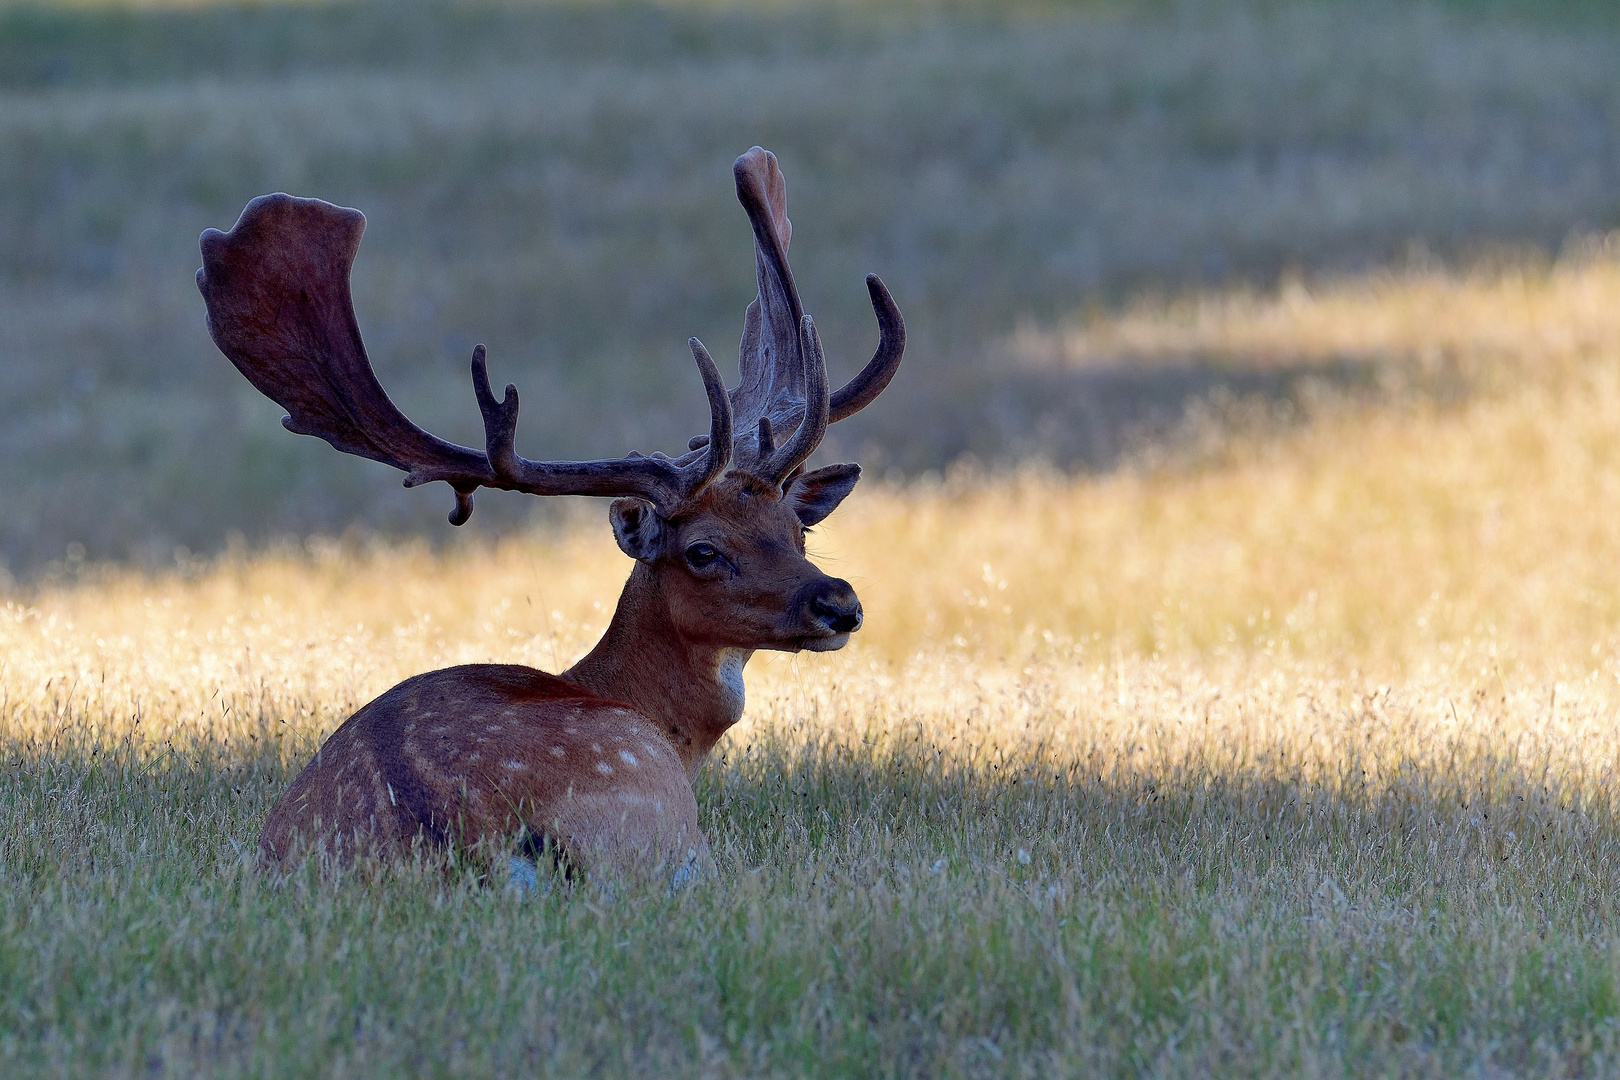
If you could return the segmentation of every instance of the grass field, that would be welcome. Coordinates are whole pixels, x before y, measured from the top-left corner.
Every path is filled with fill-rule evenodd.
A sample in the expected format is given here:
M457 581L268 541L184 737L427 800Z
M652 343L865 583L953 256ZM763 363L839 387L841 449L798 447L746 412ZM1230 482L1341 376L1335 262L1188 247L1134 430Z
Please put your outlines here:
M1413 270L1317 290L1196 294L1019 340L1056 364L1124 350L1146 366L1194 352L1384 353L1387 384L1375 399L1316 384L1285 419L1191 418L1180 454L1087 479L1038 470L861 489L812 539L813 552L862 591L869 623L843 654L755 659L747 714L697 784L719 871L685 893L608 895L588 882L525 897L425 863L277 883L255 874L249 856L259 823L293 771L347 712L403 675L465 659L566 665L602 630L625 568L596 506L529 534L441 549L411 543L315 542L197 562L161 575L85 565L76 580L14 591L0 625L0 1071L9 1076L783 1075L1602 1076L1620 1071L1620 577L1620 256L1592 243L1559 263L1461 273ZM1456 366L1471 389L1455 399L1431 391Z
M1036 363L1008 343L1151 292L1324 280L1437 256L1462 264L1494 247L1556 255L1569 237L1620 227L1620 23L1609 0L1343 0L897 0L891 3L378 1L366 3L0 3L0 469L11 511L0 518L0 560L25 581L80 544L92 558L170 565L177 547L215 554L234 530L251 542L360 525L392 535L440 535L438 503L399 491L382 470L293 439L208 342L193 278L202 228L228 227L250 197L279 188L361 207L371 219L355 276L359 317L386 383L413 415L453 438L477 437L466 364L474 341L488 342L494 375L524 388L525 453L559 458L678 447L703 418L683 342L695 332L725 361L752 288L747 228L731 191L728 163L754 142L778 151L789 179L796 274L840 376L852 372L876 339L860 279L881 272L909 319L911 350L893 393L835 433L830 451L915 477L964 458L1105 469L1173 429L1217 387L1292 402L1302 380L1364 385L1379 358L1352 353L1309 367L1278 358L1256 373L1239 356L1198 354L1145 371L1119 355L1064 369ZM490 496L476 527L523 524L530 503Z
M0 1076L1620 1076L1620 239L1620 20L1609 0L936 0L221 3L0 1L0 805ZM524 387L524 452L555 457L678 447L703 418L683 339L699 333L723 359L752 289L746 232L726 166L756 141L779 152L789 179L796 274L842 376L873 344L860 275L882 272L907 315L912 348L898 381L870 412L836 429L824 457L864 461L869 478L810 541L814 556L861 591L868 624L842 654L754 659L748 712L696 784L717 872L675 895L563 882L525 896L432 861L269 880L252 867L258 827L296 770L346 714L405 675L464 660L566 667L602 632L626 570L598 505L489 497L464 532L443 525L449 497L291 435L206 340L195 286L196 235L276 187L359 206L371 217L355 280L358 314L384 381L414 416L450 437L476 438L467 350L486 340L495 377Z

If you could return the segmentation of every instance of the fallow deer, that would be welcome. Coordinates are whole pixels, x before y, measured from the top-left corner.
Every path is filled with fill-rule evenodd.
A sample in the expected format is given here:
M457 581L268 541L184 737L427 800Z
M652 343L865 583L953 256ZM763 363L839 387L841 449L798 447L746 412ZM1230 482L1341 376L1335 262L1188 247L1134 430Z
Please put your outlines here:
M443 480L456 492L451 524L467 521L479 486L550 495L608 496L613 536L634 564L607 631L590 653L559 676L499 663L453 667L410 678L361 708L337 728L271 811L259 844L261 862L282 866L300 850L397 852L420 840L437 845L507 844L514 836L545 845L579 868L682 867L708 859L691 783L712 747L744 712L743 668L755 650L836 651L862 623L862 608L850 584L822 573L805 555L804 532L831 513L860 477L854 463L803 470L829 426L868 405L890 382L902 357L905 327L892 298L875 274L866 279L881 335L874 357L845 387L829 394L823 348L798 296L786 255L791 234L783 176L773 155L755 146L734 164L735 187L753 230L758 294L746 311L738 386L729 392L702 342L688 341L709 397L709 433L690 440L688 452L585 462L533 461L514 449L519 396L510 384L499 401L490 390L483 345L476 346L470 369L487 441L483 452L443 441L413 424L385 395L364 353L348 281L366 219L356 210L276 193L252 200L230 232L205 231L198 277L213 341L252 384L287 410L284 427L403 470L407 487Z

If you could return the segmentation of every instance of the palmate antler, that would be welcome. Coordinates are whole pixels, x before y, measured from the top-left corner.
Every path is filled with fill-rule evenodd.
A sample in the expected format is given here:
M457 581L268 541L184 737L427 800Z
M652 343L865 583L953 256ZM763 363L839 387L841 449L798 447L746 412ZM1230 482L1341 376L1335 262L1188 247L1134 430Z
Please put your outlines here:
M250 202L229 233L208 229L201 236L203 266L196 275L213 341L255 387L289 411L282 424L293 432L321 437L341 451L370 458L404 470L406 487L443 480L455 490L457 502L449 521L458 526L470 518L475 490L482 486L543 495L640 496L667 512L699 493L737 458L740 466L779 485L804 463L831 423L864 407L886 386L901 358L905 329L892 299L875 275L867 279L881 330L880 347L868 367L836 394L827 393L825 362L812 322L803 314L784 253L792 229L785 215L785 186L773 155L756 147L735 164L739 196L754 226L760 295L749 308L742 349L742 383L729 397L711 356L695 337L689 342L709 399L710 433L692 440L691 452L676 460L661 454L582 462L533 461L514 452L519 395L510 383L499 401L490 390L483 345L474 349L471 378L486 430L484 452L444 441L413 424L386 396L366 355L354 313L348 279L366 221L359 211L283 194L264 195ZM772 430L794 432L786 446L774 447ZM744 417L744 437L733 440L733 413Z
M251 201L229 234L209 229L200 238L204 264L196 277L207 306L209 331L220 349L255 387L289 411L282 424L293 432L321 437L339 450L377 460L406 472L406 487L443 480L458 493L451 524L462 524L471 516L473 491L482 486L546 495L637 495L668 509L700 490L727 468L731 444L731 417L723 382L711 358L696 338L690 343L708 393L711 412L710 450L675 461L661 455L583 462L530 461L515 454L514 442L519 403L515 386L508 385L503 400L496 400L488 382L484 346L474 348L471 376L487 434L484 452L443 441L413 424L387 397L367 358L352 307L348 276L366 223L362 213L323 202L274 193Z
M874 274L865 278L880 328L880 344L866 368L836 393L828 394L825 360L811 320L803 312L786 254L793 228L786 214L785 179L773 154L756 146L735 161L734 174L738 195L754 231L758 294L747 310L740 352L740 383L729 395L737 438L733 456L739 466L778 485L807 459L824 436L827 426L859 411L877 397L891 380L903 356L905 333L900 312L882 281ZM774 439L789 432L789 441L777 449Z

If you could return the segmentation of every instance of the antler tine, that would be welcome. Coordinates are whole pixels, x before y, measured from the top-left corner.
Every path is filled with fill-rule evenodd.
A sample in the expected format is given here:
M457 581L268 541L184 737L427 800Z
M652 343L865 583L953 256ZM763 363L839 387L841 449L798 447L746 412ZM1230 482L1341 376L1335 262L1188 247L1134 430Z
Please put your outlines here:
M804 356L804 379L806 386L805 414L802 422L786 444L768 459L761 472L770 483L780 486L811 455L822 440L829 424L829 401L825 357L812 318L806 314L800 324L801 349Z
M733 416L723 378L706 348L698 338L692 337L688 342L704 383L711 409L711 427L707 445L707 454L699 461L683 467L692 471L687 488L689 495L700 491L723 473L731 460L733 448Z
M865 368L831 396L829 423L835 423L861 410L873 401L887 386L894 376L903 357L905 345L905 326L901 313L883 282L876 274L867 274L866 282L880 330L880 341L872 359Z
M707 453L672 459L659 455L649 457L633 454L625 458L582 462L531 461L515 453L515 434L520 401L515 385L508 384L501 400L494 397L488 378L486 352L483 345L475 346L471 364L474 389L486 430L486 453L494 476L489 485L536 495L564 494L644 497L666 511L700 491L724 470L731 456L731 413L722 378L705 348L694 338L691 343L710 405L711 425Z
M475 345L471 361L471 374L475 396L484 423L486 440L486 455L497 477L511 476L516 467L518 458L515 452L515 435L519 406L518 392L515 384L508 383L501 400L495 400L488 377L486 347L480 343Z

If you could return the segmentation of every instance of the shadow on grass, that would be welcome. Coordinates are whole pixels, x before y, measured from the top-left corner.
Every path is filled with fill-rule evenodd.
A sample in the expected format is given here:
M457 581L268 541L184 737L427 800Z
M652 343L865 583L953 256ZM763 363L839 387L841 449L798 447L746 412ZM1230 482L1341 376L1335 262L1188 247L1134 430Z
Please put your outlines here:
M1103 471L1146 456L1174 456L1203 442L1224 440L1234 434L1274 434L1308 422L1314 405L1324 400L1371 403L1382 398L1389 365L1381 360L1350 357L1329 361L1256 366L1226 358L1150 364L1117 363L1070 369L1000 370L990 373L963 368L916 390L891 409L914 421L911 439L884 439L888 463L911 472L969 458L995 466L1035 458L1064 469ZM1453 397L1464 392L1461 386L1449 388Z
M881 745L787 742L769 734L761 741L725 744L695 783L706 829L736 873L806 859L953 868L1043 866L1055 872L1114 876L1136 868L1152 877L1180 862L1224 880L1309 856L1350 867L1389 866L1380 889L1427 888L1470 877L1484 864L1512 877L1581 886L1582 903L1620 912L1620 812L1609 789L1560 772L1546 761L1506 759L1465 741L1428 760L1365 760L1352 751L1333 767L1287 764L1287 750L1251 752L1274 766L1231 762L1224 747L1208 747L1154 763L1130 763L1109 748L1062 758L1033 747L935 745L922 738ZM6 770L0 782L0 863L10 873L51 875L114 846L167 850L199 866L252 851L268 810L305 763L315 744L303 736L277 738L267 726L241 737L199 737L152 746L127 739L4 739Z
M998 1075L1023 1069L1190 1075L1257 1062L1292 1073L1323 1053L1355 1072L1375 1066L1439 1075L1479 1061L1535 1071L1549 1054L1583 1062L1603 1052L1617 1000L1608 942L1616 916L1617 814L1605 795L1551 787L1542 769L1461 749L1442 767L1389 763L1363 787L1358 765L1327 778L1189 759L1133 769L1104 754L1067 761L993 746L969 753L921 740L855 748L765 740L731 748L699 778L698 797L721 869L691 890L631 895L562 887L525 898L407 859L397 869L269 887L239 852L298 765L260 740L200 739L183 746L9 745L0 795L1 1012L27 1062L63 1051L103 1066L131 1046L151 1076L267 1059L292 1072L340 1059L369 1074L455 1058L480 1071L645 1073L648 1061L685 1071Z

